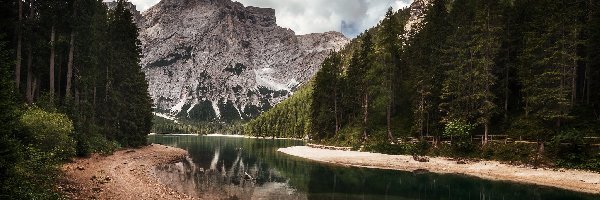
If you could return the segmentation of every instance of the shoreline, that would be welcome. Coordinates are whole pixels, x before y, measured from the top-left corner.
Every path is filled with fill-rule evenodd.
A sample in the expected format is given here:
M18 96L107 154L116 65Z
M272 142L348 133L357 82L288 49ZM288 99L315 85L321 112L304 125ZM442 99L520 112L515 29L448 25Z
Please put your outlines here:
M490 180L514 182L552 187L586 193L600 195L600 173L586 171L566 169L535 169L528 167L504 164L497 161L490 161L468 162L465 164L460 164L448 158L436 157L430 157L428 162L419 162L414 160L412 156L400 155L389 155L377 153L321 149L304 146L293 146L295 147L281 148L277 151L289 155L323 163L346 166L366 168L396 170L409 172L423 169L433 173L444 174L459 174L477 177Z
M237 135L217 134L208 134L204 135L200 134L163 134L151 133L147 135L150 136L198 136L217 137L222 137L239 138L243 138L262 139L266 139L285 140L289 140L304 141L308 141L304 139L294 138L282 138L274 137L276 138L268 137L261 137L245 135Z
M72 162L64 164L60 169L62 176L57 183L56 190L70 199L183 199L199 199L199 198L182 193L162 183L156 174L155 167L159 165L176 162L188 155L187 151L177 148L156 144L153 144L139 148L119 150L110 155L99 155L95 154L88 158L76 158Z
M208 134L202 136L217 137L226 137L241 138L245 138L262 139L267 139L284 140L292 140L301 141L305 141L304 139L292 138L282 138L274 137L276 138L268 137L261 137L245 135L235 135L217 134Z

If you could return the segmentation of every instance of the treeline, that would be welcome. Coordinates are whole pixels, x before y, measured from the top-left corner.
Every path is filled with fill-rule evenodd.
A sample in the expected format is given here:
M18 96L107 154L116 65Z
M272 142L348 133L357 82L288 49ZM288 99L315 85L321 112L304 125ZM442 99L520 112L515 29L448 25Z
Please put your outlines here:
M180 118L176 120L167 119L159 116L154 116L153 121L153 125L151 129L151 133L162 134L197 134L202 135L213 134L236 135L243 135L243 123L239 121L229 122L231 123L217 122L209 122L199 121L192 119Z
M120 146L138 146L146 144L146 137L152 125L152 102L148 94L146 79L139 66L141 50L137 27L129 10L125 9L123 0L111 11L99 0L1 0L0 5L0 30L0 68L0 106L2 110L0 127L0 167L0 199L36 199L57 198L52 186L59 164L75 155L84 156L93 153L109 153Z
M391 9L379 24L360 35L342 51L333 53L324 63L314 79L314 86L310 108L310 138L321 142L356 146L360 145L380 151L395 149L402 153L405 146L396 144L407 138L433 142L439 148L440 141L452 140L450 151L465 155L494 145L477 145L471 138L482 138L482 144L488 143L489 135L506 135L536 143L533 152L544 155L544 144L554 144L550 151L559 159L566 159L572 163L588 162L585 168L598 168L600 159L591 146L592 140L583 140L584 136L600 136L600 13L596 1L523 0L519 1L433 0L427 7L424 18L407 32L404 28L410 16L410 10L404 9L394 13ZM426 142L420 152L431 152ZM275 119L264 124L283 124ZM527 156L535 156L528 151Z
M278 104L274 107L263 113L256 118L243 125L243 129L241 133L258 137L296 138L302 138L310 133L311 129L310 115L308 107L311 103L313 86L311 82L299 88L292 96Z

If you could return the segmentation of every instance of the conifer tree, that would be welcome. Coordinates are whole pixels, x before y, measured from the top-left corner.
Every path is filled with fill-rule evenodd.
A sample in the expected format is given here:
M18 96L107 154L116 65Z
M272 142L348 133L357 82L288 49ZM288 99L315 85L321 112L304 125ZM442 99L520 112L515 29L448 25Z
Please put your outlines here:
M589 1L589 8L587 29L588 37L586 46L587 54L586 61L587 59L585 77L586 96L584 97L587 104L591 105L594 110L594 113L600 113L600 4L596 1ZM600 121L600 114L596 114L596 120Z
M124 6L125 1L120 0L114 10L110 12L109 21L110 49L110 55L111 59L106 91L108 95L109 122L115 125L116 131L113 136L122 144L128 146L137 146L145 144L145 137L150 131L152 124L152 112L151 114L152 101L149 96L147 82L139 64L141 57L141 51L140 42L138 38L138 27L134 24L132 14Z
M420 136L430 135L440 127L438 123L440 117L437 106L439 104L440 90L437 83L443 80L443 70L442 66L444 62L443 57L443 50L447 35L452 31L448 19L447 4L445 0L433 0L425 13L426 16L420 26L413 30L408 39L408 46L406 50L407 63L410 67L412 77L410 85L414 85L413 112L414 117L413 130Z
M361 43L360 48L354 52L348 70L348 78L347 83L349 88L352 88L351 95L355 95L353 97L355 101L354 105L358 104L362 109L362 113L360 114L362 122L362 136L364 141L368 140L369 122L369 113L371 96L372 79L374 74L370 74L371 66L374 62L374 48L372 35L367 30L365 33L360 35Z
M570 112L574 102L575 95L572 91L576 86L573 80L576 78L576 72L578 56L577 55L577 45L580 43L578 37L580 28L575 18L575 14L576 10L569 8L570 4L564 1L544 1L543 6L537 7L544 10L538 10L532 25L533 29L525 34L524 42L525 46L523 52L520 57L521 63L519 70L520 80L523 86L526 116L533 115L537 118L546 121L554 123L555 127L560 127L562 122L571 117ZM547 18L544 12L551 12L555 13L551 18Z
M470 124L481 125L484 127L484 138L483 143L487 142L487 138L491 117L496 106L493 101L494 95L491 89L496 80L493 71L500 46L500 41L499 36L502 28L494 23L498 21L491 16L498 16L493 12L498 9L496 1L488 1L481 4L481 7L476 9L470 8L475 14L475 19L467 19L466 23L459 25L454 34L448 41L449 47L450 68L447 72L447 76L443 86L442 98L444 102L440 104L440 108L444 111L446 115L443 119L444 122L463 121Z
M338 104L339 100L338 89L340 81L340 58L337 53L333 52L325 59L321 66L321 70L315 75L314 84L314 91L312 96L313 100L311 106L311 116L314 120L313 127L313 133L317 134L315 139L321 139L330 137L332 133L336 135L339 130L340 123L338 110L339 110Z
M398 82L392 81L396 78L402 79L404 70L400 58L401 47L404 42L402 38L404 34L403 27L399 23L393 12L391 7L390 7L381 23L383 39L381 40L383 49L381 53L384 54L384 65L383 65L385 73L383 86L386 91L386 114L387 136L390 142L394 142L394 137L392 134L391 125L392 109L394 106L397 89Z

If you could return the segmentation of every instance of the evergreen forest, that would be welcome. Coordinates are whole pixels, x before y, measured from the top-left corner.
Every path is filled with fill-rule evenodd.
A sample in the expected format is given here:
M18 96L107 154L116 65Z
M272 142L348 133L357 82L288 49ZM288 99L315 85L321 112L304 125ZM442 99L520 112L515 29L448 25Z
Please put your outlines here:
M138 30L130 12L121 0L116 8L109 10L100 0L1 0L0 5L0 108L0 199L56 199L61 197L53 189L59 166L75 156L85 156L95 153L110 153L119 147L136 147L146 144L146 138L152 126L152 102L148 94L148 85L139 65L141 52Z
M411 10L407 8L395 12L390 9L379 24L361 34L342 50L332 53L322 64L322 68L304 89L245 125L244 133L255 136L309 138L320 143L385 153L442 156L482 159L493 159L526 164L554 166L600 170L600 15L600 5L597 1L515 0L431 0L422 18L411 19Z

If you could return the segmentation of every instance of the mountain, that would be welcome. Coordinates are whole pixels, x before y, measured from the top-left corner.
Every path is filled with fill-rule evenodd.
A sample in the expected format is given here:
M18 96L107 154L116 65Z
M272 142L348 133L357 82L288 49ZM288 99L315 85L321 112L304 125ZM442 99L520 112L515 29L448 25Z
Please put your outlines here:
M230 121L253 118L291 95L301 85L305 83L314 75L329 52L339 50L350 41L339 32L316 33L305 35L296 35L292 30L276 26L275 10L269 8L245 7L240 3L227 0L163 0L142 14L143 23L139 24L143 53L141 63L149 84L149 91L158 112L203 121L211 121L217 119L221 121Z
M313 115L313 101L315 98L314 92L320 92L329 97L334 96L332 91L322 92L321 88L316 87L316 83L311 83L306 85L299 91L291 97L285 100L278 105L245 124L245 135L302 138L310 137L314 139L315 129L318 123L323 123L321 119L315 119ZM408 38L419 31L424 26L423 22L427 8L431 4L431 0L415 0L409 7L396 11L390 18L396 22L396 27L393 29L398 33L404 33L402 38ZM344 91L343 87L352 88L361 85L354 82L350 81L347 74L352 58L361 48L361 44L364 43L364 32L349 43L341 50L336 53L342 58L340 64L343 78L338 77L339 81L334 81L332 77L324 78L328 85L343 85L338 91ZM377 38L383 38L386 31L381 24L365 31L373 35ZM347 108L340 118L351 118L356 114L349 113L349 111L361 109L361 105L355 105ZM343 95L338 94L340 102L353 99L350 94ZM327 113L326 115L332 119L335 113ZM332 106L325 110L332 111L337 110ZM377 56L381 56L381 51L377 52L372 52ZM378 46L382 49L384 45L379 41ZM384 77L380 70L377 76ZM328 102L328 104L334 104L333 100ZM363 122L358 121L353 124L360 124ZM380 88L380 86L373 86L373 88ZM316 77L320 76L318 71ZM347 134L350 130L345 130ZM321 67L322 72L325 68Z

